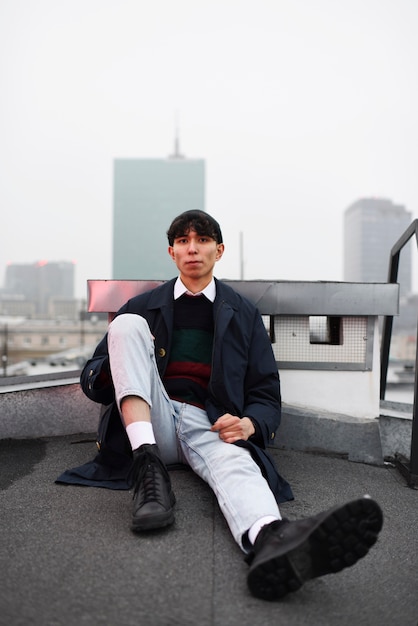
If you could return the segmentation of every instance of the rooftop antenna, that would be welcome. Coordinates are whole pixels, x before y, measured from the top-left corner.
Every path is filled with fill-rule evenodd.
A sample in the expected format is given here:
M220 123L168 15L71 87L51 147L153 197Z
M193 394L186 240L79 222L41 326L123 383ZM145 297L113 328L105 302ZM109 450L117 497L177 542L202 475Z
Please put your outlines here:
M244 238L243 233L241 230L239 233L239 250L240 270L240 279L244 281Z
M179 129L179 125L178 112L176 112L175 119L175 127L174 148L174 152L170 157L170 158L175 159L183 159L184 155L181 154L180 150Z

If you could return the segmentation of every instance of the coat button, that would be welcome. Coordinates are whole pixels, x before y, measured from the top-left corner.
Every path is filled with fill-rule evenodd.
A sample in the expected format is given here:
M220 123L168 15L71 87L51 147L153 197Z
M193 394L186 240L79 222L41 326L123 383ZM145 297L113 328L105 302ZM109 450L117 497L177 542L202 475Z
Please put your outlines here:
M158 356L163 357L167 356L166 355L166 350L163 348L159 348L158 352Z

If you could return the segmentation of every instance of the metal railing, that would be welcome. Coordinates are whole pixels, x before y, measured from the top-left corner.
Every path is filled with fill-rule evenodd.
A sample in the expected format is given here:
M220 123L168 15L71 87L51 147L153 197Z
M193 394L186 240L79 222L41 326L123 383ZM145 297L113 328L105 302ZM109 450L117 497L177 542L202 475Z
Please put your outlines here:
M409 461L399 454L395 454L395 463L399 470L407 480L408 486L415 487L418 483L418 325L417 327L417 345L415 359L414 390L411 445L410 457ZM397 283L400 255L401 251L414 234L418 245L418 220L414 220L408 228L391 249L389 262L388 283ZM385 399L390 347L393 323L393 316L385 316L383 320L381 352L380 400Z

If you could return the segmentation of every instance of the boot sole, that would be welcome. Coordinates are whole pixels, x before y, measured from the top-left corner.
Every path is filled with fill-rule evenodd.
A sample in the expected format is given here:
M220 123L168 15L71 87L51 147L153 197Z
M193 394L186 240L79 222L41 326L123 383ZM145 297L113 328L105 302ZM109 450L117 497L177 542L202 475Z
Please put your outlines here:
M332 510L305 534L301 536L298 544L285 553L268 558L251 569L248 576L248 585L254 596L267 600L279 600L290 592L298 590L307 580L339 571L354 564L360 559L364 557L375 543L383 522L382 512L378 504L369 498L362 498Z
M170 503L172 508L157 514L153 514L148 516L144 516L139 519L133 519L131 529L134 532L139 532L161 528L168 526L174 523L175 518L174 513L175 497L173 491L170 494Z

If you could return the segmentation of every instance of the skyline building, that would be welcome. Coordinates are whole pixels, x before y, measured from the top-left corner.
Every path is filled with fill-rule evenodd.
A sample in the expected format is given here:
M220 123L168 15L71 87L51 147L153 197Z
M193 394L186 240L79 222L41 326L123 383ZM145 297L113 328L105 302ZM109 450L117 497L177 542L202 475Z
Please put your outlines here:
M31 304L35 314L47 314L53 300L74 300L75 268L74 262L66 261L50 262L43 260L32 263L10 263L6 267L4 288L2 290L2 300L16 301L20 300Z
M183 211L194 209L205 210L205 161L201 159L189 159L181 156L176 136L174 154L167 158L151 158L115 159L114 164L113 248L113 279L143 279L166 280L175 276L175 267L167 252L168 242L165 234L172 220Z
M387 282L391 248L412 222L412 214L402 205L393 203L391 200L383 198L362 198L353 203L345 210L344 217L344 281L353 282ZM405 296L412 292L412 265L411 248L408 244L401 252L398 274L398 282L400 286L400 295Z

